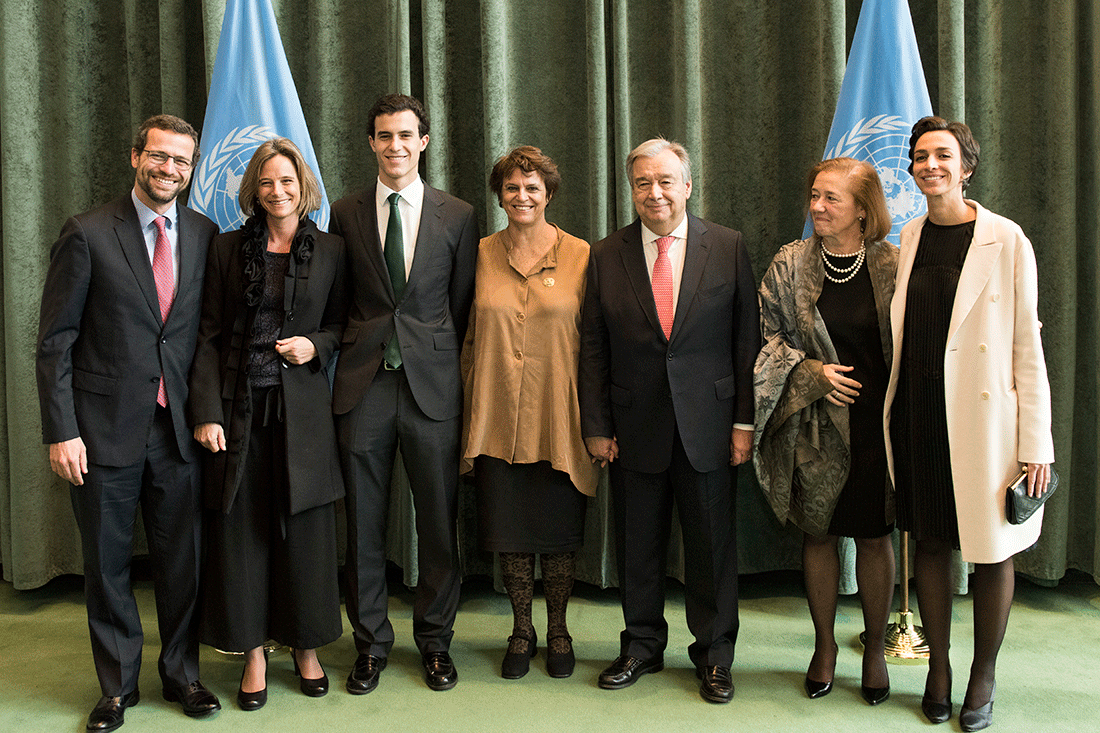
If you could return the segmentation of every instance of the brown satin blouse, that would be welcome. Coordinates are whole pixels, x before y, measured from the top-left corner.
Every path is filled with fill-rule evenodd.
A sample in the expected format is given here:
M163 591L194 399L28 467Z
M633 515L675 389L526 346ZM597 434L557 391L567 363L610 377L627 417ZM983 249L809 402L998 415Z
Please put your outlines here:
M465 398L462 473L471 471L474 458L481 454L514 463L549 461L554 469L567 473L578 491L594 496L599 471L589 458L581 436L577 381L581 314L590 244L557 228L559 238L546 254L528 273L518 272L509 257L511 246L503 230L480 240L477 262L475 298L461 358Z

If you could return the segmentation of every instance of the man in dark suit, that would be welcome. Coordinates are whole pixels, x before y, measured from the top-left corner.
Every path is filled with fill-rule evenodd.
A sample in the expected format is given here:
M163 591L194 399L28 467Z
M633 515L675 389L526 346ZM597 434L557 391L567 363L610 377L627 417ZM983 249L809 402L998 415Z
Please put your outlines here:
M688 627L695 638L688 652L702 682L700 693L709 702L726 703L734 696L730 672L738 627L733 465L748 461L751 452L753 411L753 365L760 343L756 288L748 255L738 232L700 219L685 211L692 186L689 157L681 145L659 138L645 142L628 155L626 169L639 219L593 246L583 316L579 384L583 435L593 460L609 463L615 522L618 572L625 624L619 657L599 675L598 686L607 689L627 688L643 674L662 670L668 628L663 614L667 548L674 500L680 518L685 550L685 596Z
M432 690L447 690L455 686L458 676L449 653L460 583L456 530L458 467L463 399L459 357L473 295L478 226L471 206L424 183L418 173L418 159L428 143L429 120L419 100L395 93L379 99L369 113L370 143L378 161L378 181L364 192L346 197L333 205L330 230L344 237L353 281L351 306L335 374L333 404L341 459L345 475L348 536L346 606L359 656L346 684L349 693L364 694L374 690L393 644L393 629L388 617L385 546L390 484L396 450L399 444L413 497L418 543L418 582L413 612L415 640L422 657L426 682Z
M194 625L199 566L200 488L195 447L184 413L187 396L187 379L195 346L207 246L218 229L209 219L176 203L199 157L197 132L186 122L168 114L146 119L137 132L130 155L136 182L130 193L98 209L68 219L53 247L41 306L37 370L43 429L53 471L71 483L71 497L82 540L87 605L93 656L103 696L88 718L88 731L108 731L123 725L125 708L137 704L142 632L130 579L134 517L140 502L153 566L158 621L162 647L158 665L165 699L180 702L188 716L205 716L221 708L216 697L198 681L198 644Z

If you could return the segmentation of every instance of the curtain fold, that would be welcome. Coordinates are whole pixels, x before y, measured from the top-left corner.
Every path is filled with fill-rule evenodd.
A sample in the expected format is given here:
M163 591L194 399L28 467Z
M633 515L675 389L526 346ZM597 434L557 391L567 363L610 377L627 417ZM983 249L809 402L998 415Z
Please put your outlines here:
M272 0L328 193L334 200L364 187L376 174L366 128L368 107L380 94L403 90L424 99L432 121L424 178L474 205L486 235L506 222L486 184L491 162L518 144L536 144L558 162L564 182L547 215L568 232L594 242L635 218L622 161L636 143L660 133L686 143L693 160L692 212L743 231L759 278L779 246L801 235L804 177L824 148L861 2L857 0L734 2L727 0L570 0L524 4L501 0ZM58 574L82 572L68 486L52 475L41 439L33 365L38 309L50 248L67 216L112 200L133 185L128 150L133 129L149 115L168 111L201 126L224 10L224 0L74 0L64 3L0 2L0 325L5 343L0 359L0 556L4 578L22 589L39 586ZM1035 245L1040 279L1040 316L1053 394L1057 464L1065 488L1049 505L1040 543L1017 559L1017 569L1043 581L1056 581L1071 567L1100 578L1100 429L1097 396L1100 392L1100 236L1100 0L909 0L926 76L936 113L966 120L983 146L971 196L1019 223ZM749 470L739 471L738 518L742 573L800 566L800 537L776 523ZM605 585L614 577L606 478L589 511L586 545L578 566L581 579ZM415 535L403 472L396 471L389 552L414 579ZM462 517L466 569L480 573L492 565L475 550L472 493L464 489Z

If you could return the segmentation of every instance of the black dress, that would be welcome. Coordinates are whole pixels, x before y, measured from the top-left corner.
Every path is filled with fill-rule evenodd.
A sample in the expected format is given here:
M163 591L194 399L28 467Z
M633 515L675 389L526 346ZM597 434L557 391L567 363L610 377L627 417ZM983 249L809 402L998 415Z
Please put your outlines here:
M840 493L830 521L829 535L863 538L881 537L891 532L894 525L886 520L886 502L889 489L889 479L882 425L882 417L889 372L884 356L873 287L867 264L864 263L852 279L842 283L834 283L826 276L817 305L841 364L855 367L845 375L861 383L860 394L848 408L851 450L851 459L848 477ZM844 269L854 264L854 257L828 255L829 261Z
M895 477L898 527L910 532L914 539L945 539L960 547L948 440L944 380L944 358L950 321L959 278L973 236L974 222L948 226L939 226L927 221L922 230L908 286L898 386L890 426L895 462Z

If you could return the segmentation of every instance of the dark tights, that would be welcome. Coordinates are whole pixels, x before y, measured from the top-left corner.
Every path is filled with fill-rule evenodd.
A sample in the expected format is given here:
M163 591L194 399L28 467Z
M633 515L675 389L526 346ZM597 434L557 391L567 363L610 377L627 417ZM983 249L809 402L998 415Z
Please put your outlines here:
M915 580L921 622L930 651L929 670L925 693L929 698L940 700L950 697L951 671L949 656L951 614L954 586L952 578L952 546L949 541L931 539L916 541ZM992 564L975 564L970 583L973 592L974 624L974 654L964 705L975 710L991 699L995 677L996 659L1005 634L1014 591L1014 563L1011 557L1004 561Z
M509 651L520 655L528 650L528 639L534 638L534 628L532 618L532 606L534 590L534 565L535 555L531 553L502 553L500 555L502 579L513 609L514 625ZM541 555L542 578L546 600L548 628L547 637L551 650L560 653L566 653L570 647L566 619L566 612L573 585L575 572L575 552Z
M887 535L879 538L856 538L856 573L864 621L866 645L864 650L862 670L862 685L875 688L884 687L890 684L885 662L884 640L893 596L895 562L891 536ZM840 565L836 536L815 537L805 533L803 547L803 562L807 599L815 631L815 650L807 675L812 681L825 682L832 681L837 655L837 647L834 630L838 593Z

